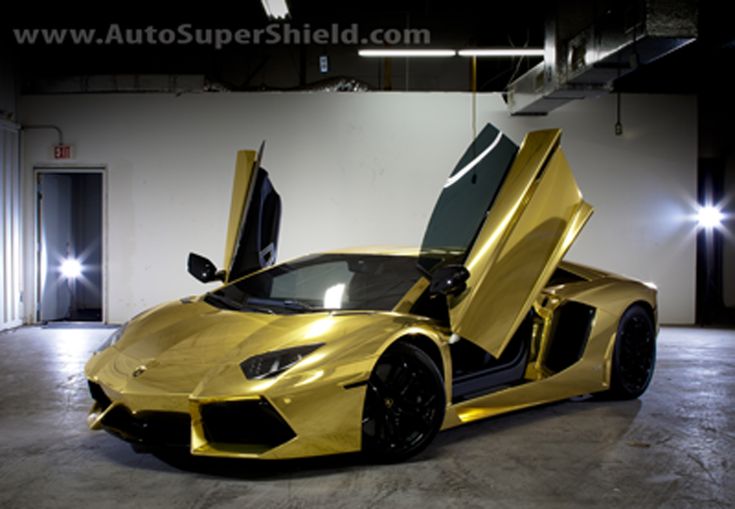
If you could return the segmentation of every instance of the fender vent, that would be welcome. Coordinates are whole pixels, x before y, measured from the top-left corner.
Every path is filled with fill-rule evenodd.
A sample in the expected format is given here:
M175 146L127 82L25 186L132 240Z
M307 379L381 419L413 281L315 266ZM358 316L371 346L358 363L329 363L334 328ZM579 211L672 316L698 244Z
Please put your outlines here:
M545 360L545 366L556 372L566 369L579 360L583 355L590 334L595 313L595 308L576 302L569 302L564 304L555 311L554 324L548 349Z

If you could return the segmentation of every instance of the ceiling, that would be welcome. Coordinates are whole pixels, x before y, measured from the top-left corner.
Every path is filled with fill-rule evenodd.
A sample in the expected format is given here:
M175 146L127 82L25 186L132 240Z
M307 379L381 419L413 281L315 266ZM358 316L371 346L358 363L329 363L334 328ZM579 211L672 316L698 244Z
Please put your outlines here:
M143 6L131 4L96 7L92 10L39 9L3 19L2 46L11 53L21 79L22 93L56 92L64 82L71 92L85 92L89 76L201 75L212 90L237 91L303 89L350 78L367 89L422 90L468 90L470 86L470 59L395 59L388 70L382 60L358 57L356 44L231 44L219 49L204 45L175 45L147 44L112 46L61 44L18 45L13 38L13 29L60 28L91 28L104 33L112 23L124 29L175 29L184 23L196 28L227 29L259 29L274 23L266 18L259 0L240 2L237 9L215 5L195 10L169 9L163 14L153 14ZM442 2L435 0L394 1L378 0L335 1L331 0L290 0L291 18L286 21L291 27L316 29L337 23L341 30L357 23L361 35L375 29L428 29L431 39L429 47L457 48L497 46L543 47L545 19L559 12L600 12L612 3L604 1L584 2L498 2L476 1ZM735 37L728 6L718 2L701 2L699 9L700 36L695 43L619 79L614 88L626 92L694 93L717 88L729 89L723 73L735 63ZM500 60L478 59L477 86L479 91L504 91L510 81L539 61L517 58ZM322 55L329 58L329 71L321 72L319 66Z

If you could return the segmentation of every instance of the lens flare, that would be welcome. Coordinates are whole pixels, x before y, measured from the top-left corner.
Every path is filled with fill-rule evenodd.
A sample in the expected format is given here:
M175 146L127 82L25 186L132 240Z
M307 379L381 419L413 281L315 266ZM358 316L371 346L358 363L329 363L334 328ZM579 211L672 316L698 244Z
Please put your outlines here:
M60 266L60 271L62 276L67 279L76 279L80 277L82 273L82 266L78 259L68 258L63 260Z
M720 227L724 218L724 215L720 209L715 206L710 205L699 208L697 215L698 225L704 228L715 228Z

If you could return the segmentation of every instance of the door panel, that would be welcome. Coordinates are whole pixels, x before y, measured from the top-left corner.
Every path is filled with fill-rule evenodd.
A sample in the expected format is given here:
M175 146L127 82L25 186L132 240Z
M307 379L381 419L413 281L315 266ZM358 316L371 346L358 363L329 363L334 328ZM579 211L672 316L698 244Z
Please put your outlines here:
M60 276L59 266L64 258L76 256L73 250L72 225L73 221L71 199L72 186L70 175L40 174L39 179L39 197L40 203L39 225L41 260L41 286L39 296L39 320L44 321L52 321L69 318L72 294L71 283Z
M451 258L454 263L462 263L484 221L485 216L507 175L518 149L514 143L495 127L488 124L468 148L453 170L445 184L433 211L422 242L419 265L424 272L429 272L443 259Z
M276 259L281 211L281 199L273 187L266 170L260 167L263 145L258 153L250 150L238 151L233 186L232 197L225 251L225 282L229 282L274 263Z
M470 273L467 291L455 298L450 297L450 322L454 333L472 341L496 357L500 356L537 295L592 213L592 208L584 201L559 144L560 130L549 130L530 133L526 137L499 193L464 263Z
M249 198L249 193L252 188L253 178L256 173L255 168L256 152L252 150L240 150L237 154L234 177L233 178L232 193L226 241L225 250L224 268L229 274L231 270L236 248L239 242L240 232L245 216L246 205Z

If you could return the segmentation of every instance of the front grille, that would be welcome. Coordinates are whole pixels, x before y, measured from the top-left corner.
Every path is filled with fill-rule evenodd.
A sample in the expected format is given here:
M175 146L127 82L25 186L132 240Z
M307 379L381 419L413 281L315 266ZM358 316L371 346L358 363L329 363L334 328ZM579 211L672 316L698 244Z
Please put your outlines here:
M149 445L182 446L190 446L191 422L189 414L173 412L165 412L145 411L134 414L124 406L117 406L105 415L101 423L104 429L128 441Z
M104 392L100 385L91 381L88 381L88 384L91 397L99 404L102 410L106 409L111 403L111 401L107 395Z
M291 428L271 405L265 399L243 401L205 404L200 408L205 438L212 443L246 444L261 445L272 448L286 442L296 436Z

